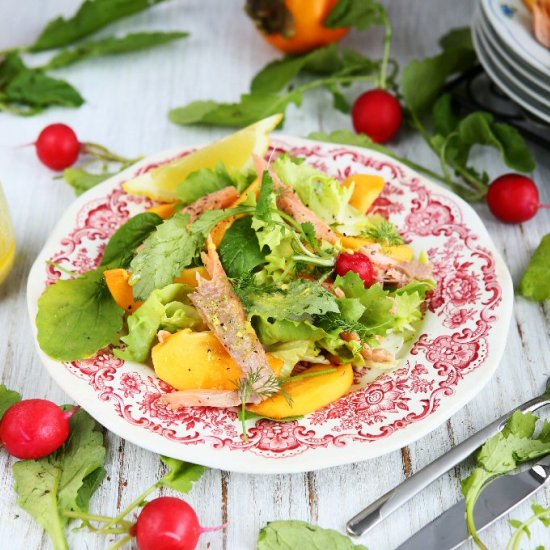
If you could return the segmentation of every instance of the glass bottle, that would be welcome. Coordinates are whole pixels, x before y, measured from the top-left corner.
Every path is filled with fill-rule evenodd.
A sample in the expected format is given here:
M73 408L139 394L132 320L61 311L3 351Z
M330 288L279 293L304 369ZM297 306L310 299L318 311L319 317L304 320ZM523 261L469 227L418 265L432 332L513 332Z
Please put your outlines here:
M6 279L14 263L16 246L14 230L8 206L1 184L0 185L0 284Z

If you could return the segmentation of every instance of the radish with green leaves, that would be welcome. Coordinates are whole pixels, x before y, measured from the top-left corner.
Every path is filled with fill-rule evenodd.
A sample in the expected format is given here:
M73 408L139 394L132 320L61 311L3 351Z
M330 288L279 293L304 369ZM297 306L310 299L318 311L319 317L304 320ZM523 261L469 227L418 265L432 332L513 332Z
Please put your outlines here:
M69 420L79 407L66 411L51 401L42 399L28 399L19 402L10 407L4 415L0 424L0 440L6 448L9 453L21 459L39 459L48 455L60 448L66 441L70 432Z

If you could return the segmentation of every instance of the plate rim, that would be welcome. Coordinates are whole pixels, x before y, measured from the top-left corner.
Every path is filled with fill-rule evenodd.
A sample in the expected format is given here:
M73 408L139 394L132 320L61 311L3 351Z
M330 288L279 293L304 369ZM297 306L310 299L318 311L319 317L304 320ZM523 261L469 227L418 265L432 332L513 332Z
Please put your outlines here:
M540 110L538 106L533 106L529 99L522 95L523 92L518 91L515 84L509 82L507 76L503 75L501 71L493 66L488 60L486 52L484 52L480 42L484 40L483 36L480 38L477 33L478 28L474 27L474 31L472 37L477 54L484 69L492 80L515 102L523 108L546 124L550 124L550 109L547 113Z
M238 454L228 449L213 449L209 447L179 444L130 423L106 407L97 407L97 396L93 390L79 392L79 386L83 389L88 387L88 383L67 372L66 367L59 369L60 363L48 357L38 346L35 318L37 309L37 301L43 290L44 277L40 274L44 260L66 225L66 219L78 212L80 208L92 198L104 196L103 191L136 171L140 167L197 148L192 145L181 145L146 157L127 169L80 196L66 209L51 232L32 265L27 282L27 306L33 339L43 366L57 384L103 426L123 439L153 452L201 464L208 467L241 473L270 475L274 474L303 473L380 457L413 443L435 430L477 396L492 378L501 361L506 345L506 338L496 340L477 374L475 386L457 391L454 400L443 407L439 407L423 420L408 426L381 440L370 444L350 442L341 454L327 453L327 448L316 448L293 456L275 459L250 453ZM481 219L471 206L452 192L390 157L378 152L355 146L331 143L273 133L271 142L272 146L279 141L292 146L314 145L334 149L340 148L361 154L367 153L373 158L396 165L406 174L417 178L432 191L453 200L464 214L477 222L476 230L494 259L496 276L502 290L498 324L507 332L511 323L514 299L512 278L508 269ZM35 284L41 282L40 290L37 295ZM174 448L177 444L182 453L174 453Z
M517 53L519 57L537 71L547 75L550 70L550 52L548 52L549 61L547 65L537 57L536 53L531 53L529 50L522 48L520 43L513 39L514 32L506 24L507 20L500 15L496 9L495 3L501 0L481 0L480 5L489 23L497 34L502 37L510 49ZM530 36L531 42L537 46L536 51L540 48L543 53L546 49L540 44L539 44L532 31L527 33ZM518 10L528 10L522 3L514 0L514 7ZM499 32L498 27L506 31L507 32Z

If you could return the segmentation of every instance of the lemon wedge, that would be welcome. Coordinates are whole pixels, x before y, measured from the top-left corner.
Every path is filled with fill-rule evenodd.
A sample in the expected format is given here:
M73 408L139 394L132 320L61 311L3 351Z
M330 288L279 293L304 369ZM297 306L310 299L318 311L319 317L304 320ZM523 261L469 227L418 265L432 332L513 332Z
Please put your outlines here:
M283 115L277 114L260 121L207 146L181 158L151 170L125 183L123 188L127 193L146 196L151 199L163 202L170 202L177 198L176 189L185 179L191 173L202 168L215 168L221 161L228 168L242 169L251 161L252 155L264 156L269 146L269 134L281 121Z

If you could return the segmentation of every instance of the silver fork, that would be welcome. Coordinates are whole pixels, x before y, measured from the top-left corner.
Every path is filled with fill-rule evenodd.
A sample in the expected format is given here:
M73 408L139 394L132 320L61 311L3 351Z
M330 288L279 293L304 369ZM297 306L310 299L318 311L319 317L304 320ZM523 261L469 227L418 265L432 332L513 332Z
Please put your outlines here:
M385 494L349 520L346 526L348 533L353 536L358 536L368 532L397 509L442 475L473 453L477 449L490 437L502 430L505 424L515 411L532 412L550 403L550 377L546 385L546 389L543 394L520 405L499 418L420 470L390 491Z

